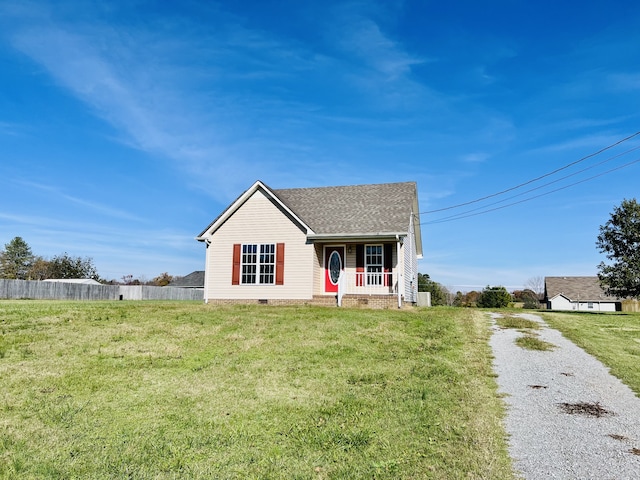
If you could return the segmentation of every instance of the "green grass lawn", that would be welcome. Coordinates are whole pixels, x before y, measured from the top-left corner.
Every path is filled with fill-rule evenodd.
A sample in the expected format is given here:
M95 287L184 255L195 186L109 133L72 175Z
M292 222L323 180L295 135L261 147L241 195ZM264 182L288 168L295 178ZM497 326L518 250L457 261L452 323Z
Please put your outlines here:
M613 374L640 396L640 313L609 313L545 312L542 316L551 327L561 331L563 335L608 366Z
M253 306L216 307L190 302L86 302L0 301L0 478L103 478L332 479L377 478L504 479L512 477L501 420L503 413L492 372L487 315L470 309L360 310L329 308Z

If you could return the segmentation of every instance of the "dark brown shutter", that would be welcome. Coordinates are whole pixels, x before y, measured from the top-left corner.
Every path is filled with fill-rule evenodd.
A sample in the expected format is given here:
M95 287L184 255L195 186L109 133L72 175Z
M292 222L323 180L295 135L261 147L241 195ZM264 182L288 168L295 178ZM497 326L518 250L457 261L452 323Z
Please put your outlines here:
M285 243L276 243L276 270L275 279L276 285L284 285L284 251Z
M240 274L241 252L241 244L233 244L233 256L232 279L232 285L240 285Z
M391 244L384 244L384 266L385 272L392 272L393 259L392 256L392 249L393 245Z
M386 274L384 284L386 286L390 286L391 282L390 274L392 273L392 264L393 266L392 257L392 250L393 244L384 244L383 248L384 250L384 260L383 258L384 266L384 270Z
M356 286L364 286L364 267L365 261L364 244L356 244Z

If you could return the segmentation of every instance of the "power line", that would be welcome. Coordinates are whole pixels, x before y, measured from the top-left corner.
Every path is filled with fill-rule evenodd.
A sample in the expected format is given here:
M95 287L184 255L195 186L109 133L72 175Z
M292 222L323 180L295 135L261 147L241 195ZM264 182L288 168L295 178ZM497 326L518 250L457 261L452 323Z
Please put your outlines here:
M495 193L466 202L438 209L422 212L419 214L429 214L458 208L480 202L512 191L540 180L544 178L548 177L568 168L600 154L633 138L640 135L640 130L630 135L593 153L592 153L552 171L517 185Z
M548 195L597 178L640 162L640 158L609 170L587 178L564 186L556 189L533 196L527 198L522 200L498 207L478 212L477 213L459 214L432 221L422 222L420 225L444 223L456 220L480 215L492 212L525 202Z
M491 206L500 204L512 199L516 198L541 189L553 184L557 183L579 174L587 171L621 157L627 154L640 149L640 146L636 146L626 151L607 158L595 164L591 165L571 174L567 175L517 194L508 197L464 212L435 220L434 223L439 223L442 221L450 219L465 218L463 215L480 210L484 209ZM582 182L577 182L566 187L571 186ZM603 175L610 172L605 172L600 175Z

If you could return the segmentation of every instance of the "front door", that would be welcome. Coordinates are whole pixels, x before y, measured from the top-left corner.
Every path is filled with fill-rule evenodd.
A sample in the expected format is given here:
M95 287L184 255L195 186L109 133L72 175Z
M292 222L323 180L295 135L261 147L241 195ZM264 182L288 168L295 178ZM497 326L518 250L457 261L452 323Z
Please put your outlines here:
M338 291L338 283L340 272L344 270L345 266L344 258L345 260L344 247L342 246L327 246L324 251L325 283L325 292L330 293L334 293Z

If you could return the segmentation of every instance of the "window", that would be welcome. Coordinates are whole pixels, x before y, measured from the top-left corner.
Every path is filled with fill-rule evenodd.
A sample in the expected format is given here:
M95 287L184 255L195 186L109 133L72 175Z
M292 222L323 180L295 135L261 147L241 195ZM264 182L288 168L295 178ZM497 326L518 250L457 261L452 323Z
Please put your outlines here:
M388 243L384 244L368 244L356 244L356 286L360 287L365 286L390 286L392 281L393 259L393 254L392 252L393 244Z
M366 283L368 285L383 285L383 249L382 245L365 245L365 261Z
M242 244L241 267L241 284L274 284L275 276L275 244Z
M593 303L594 302L588 302L587 307L588 309L592 309L594 308Z

